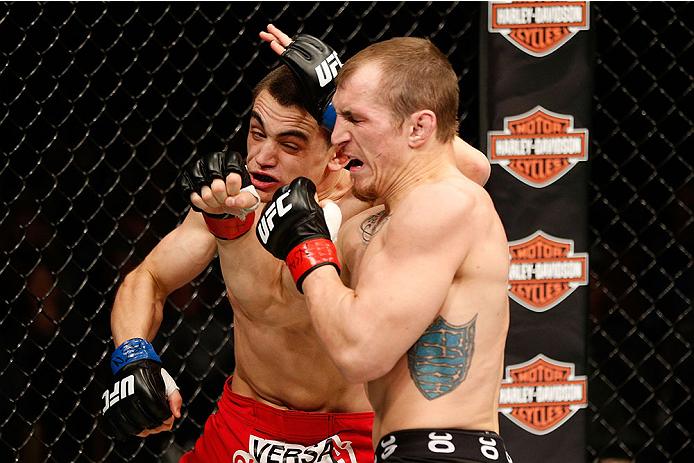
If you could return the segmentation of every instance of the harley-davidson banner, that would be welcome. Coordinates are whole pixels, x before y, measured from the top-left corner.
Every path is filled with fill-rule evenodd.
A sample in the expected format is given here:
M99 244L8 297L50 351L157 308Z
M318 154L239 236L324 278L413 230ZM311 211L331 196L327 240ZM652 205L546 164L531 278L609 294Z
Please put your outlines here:
M589 2L566 2L490 1L483 10L480 71L481 129L482 148L492 165L492 174L486 186L504 224L509 242L509 273L510 325L505 354L506 375L502 382L499 409L500 432L515 463L585 463L587 390L586 340L589 270L587 215L589 148L593 99L592 91L594 55Z

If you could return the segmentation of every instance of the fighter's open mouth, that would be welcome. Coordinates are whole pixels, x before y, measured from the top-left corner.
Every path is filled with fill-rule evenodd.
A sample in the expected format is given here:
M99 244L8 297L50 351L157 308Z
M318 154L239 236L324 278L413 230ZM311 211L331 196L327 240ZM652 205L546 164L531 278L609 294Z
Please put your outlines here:
M345 169L349 170L354 167L359 167L363 166L363 162L357 159L351 159L347 165L346 164Z
M270 176L263 174L255 173L251 174L253 178L260 182L267 183L277 182L277 180Z

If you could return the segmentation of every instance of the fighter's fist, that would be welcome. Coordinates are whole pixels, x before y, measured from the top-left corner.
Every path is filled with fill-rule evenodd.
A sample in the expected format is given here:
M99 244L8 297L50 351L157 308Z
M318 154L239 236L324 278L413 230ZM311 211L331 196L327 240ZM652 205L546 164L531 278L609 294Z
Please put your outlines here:
M277 190L271 201L265 205L256 229L256 234L262 246L279 259L286 261L297 288L303 293L301 286L306 276L318 267L328 264L334 266L340 273L340 267L335 246L330 239L331 232L326 222L323 210L314 199L316 187L310 179L299 177L291 183ZM332 206L337 209L333 202Z
M324 212L315 199L316 187L312 181L304 177L300 177L276 191L271 201L264 208L256 230L256 235L263 246L277 258L285 260L300 292L303 280L312 270L323 265L333 265L339 273L340 269L335 246L330 239L331 232L326 222Z
M335 91L334 79L342 65L337 53L328 45L319 39L307 34L300 34L290 43L286 47L280 58L291 70L297 78L302 97L309 113L323 126L329 130L333 129L336 117L332 102L332 98Z
M208 153L183 171L179 179L179 185L184 198L190 202L193 209L204 214L205 220L211 232L220 239L233 239L242 235L251 228L254 222L252 213L259 205L260 199L252 184L245 163L240 154L234 151Z
M177 415L180 416L180 403L173 407L169 404L169 396L178 390L174 381L162 366L150 343L143 339L136 338L125 342L118 347L112 356L112 368L114 372L113 385L102 394L103 406L102 412L109 423L115 436L122 439L130 435L140 434L147 430L155 430L163 426L168 430L172 426L163 424L168 421L173 424L172 409L176 409Z

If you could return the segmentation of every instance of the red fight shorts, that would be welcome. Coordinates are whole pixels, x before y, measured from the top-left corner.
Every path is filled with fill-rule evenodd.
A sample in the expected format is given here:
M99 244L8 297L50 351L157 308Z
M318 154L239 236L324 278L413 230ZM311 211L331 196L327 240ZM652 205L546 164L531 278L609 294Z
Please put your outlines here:
M218 411L207 419L203 434L197 441L194 449L181 458L180 463L206 462L252 463L374 463L372 436L373 413L314 413L292 410L277 409L231 391L231 378L226 382L222 398L218 403Z

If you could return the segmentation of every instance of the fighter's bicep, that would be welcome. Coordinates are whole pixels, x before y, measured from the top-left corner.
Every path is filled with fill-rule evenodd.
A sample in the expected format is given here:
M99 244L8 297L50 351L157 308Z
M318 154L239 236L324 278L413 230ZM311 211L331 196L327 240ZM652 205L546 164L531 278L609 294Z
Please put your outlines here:
M217 251L216 239L209 232L200 213L191 210L181 225L165 236L146 258L142 265L152 276L156 281L157 285L167 294L191 281L201 273L207 267L214 257Z
M450 236L458 233L450 229L453 221L443 217L431 217L431 221L408 214L393 218L387 231L388 235L381 250L373 255L363 266L356 292L358 296L370 301L373 306L378 308L378 316L384 326L407 327L406 331L416 338L416 334L422 332L438 314L447 296L456 272L464 255L464 249L454 249L460 240ZM403 341L404 349L411 340L404 335Z

